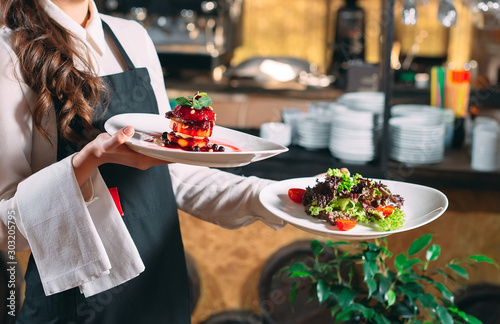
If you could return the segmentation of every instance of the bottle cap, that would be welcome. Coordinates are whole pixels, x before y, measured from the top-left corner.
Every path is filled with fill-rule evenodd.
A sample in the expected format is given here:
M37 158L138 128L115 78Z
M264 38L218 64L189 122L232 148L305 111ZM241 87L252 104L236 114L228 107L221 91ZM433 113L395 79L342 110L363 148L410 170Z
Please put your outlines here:
M452 82L458 83L469 82L470 80L470 72L468 71L462 70L464 71L452 71L452 73L451 78Z

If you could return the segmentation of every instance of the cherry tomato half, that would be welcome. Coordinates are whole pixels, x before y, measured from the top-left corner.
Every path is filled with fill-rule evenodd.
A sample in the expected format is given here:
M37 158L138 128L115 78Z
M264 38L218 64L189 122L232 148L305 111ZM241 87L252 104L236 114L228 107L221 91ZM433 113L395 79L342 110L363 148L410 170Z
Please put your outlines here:
M290 188L288 191L288 195L291 200L297 203L302 203L302 198L305 192L305 189L297 188Z
M357 222L353 220L343 219L339 219L335 222L337 222L337 226L339 230L343 231L347 231L353 229L357 224Z
M386 217L390 215L394 212L395 208L394 206L380 206L376 208L378 209L377 210L382 212L385 217L386 215Z

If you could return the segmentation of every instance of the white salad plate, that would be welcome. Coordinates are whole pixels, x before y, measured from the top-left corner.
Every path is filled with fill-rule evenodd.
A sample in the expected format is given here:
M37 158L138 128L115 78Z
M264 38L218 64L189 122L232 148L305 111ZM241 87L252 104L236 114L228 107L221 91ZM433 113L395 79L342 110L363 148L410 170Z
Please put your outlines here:
M105 129L111 136L124 126L131 126L135 128L136 132L132 138L126 143L131 149L145 155L174 163L180 163L203 166L214 167L235 167L247 165L251 163L266 159L281 153L288 151L288 148L279 144L266 140L262 138L219 126L214 127L212 136L210 138L210 143L215 143L225 147L225 152L203 152L185 151L180 149L163 147L147 141L150 136L147 134L160 134L164 132L170 132L169 122L164 116L153 114L130 113L117 115L106 121L105 125Z
M313 234L336 239L347 240L364 240L377 238L411 230L425 225L435 220L443 214L448 207L448 199L443 193L433 188L415 184L388 180L371 179L375 181L382 181L392 193L401 195L404 199L403 211L406 215L406 221L403 228L390 231L383 231L376 226L358 224L350 231L341 231L336 227L323 220L307 215L302 204L293 202L288 196L288 189L293 188L304 188L314 186L317 179L323 182L323 179L311 177L309 178L295 178L276 182L265 187L260 193L259 197L261 202L268 211L297 228Z

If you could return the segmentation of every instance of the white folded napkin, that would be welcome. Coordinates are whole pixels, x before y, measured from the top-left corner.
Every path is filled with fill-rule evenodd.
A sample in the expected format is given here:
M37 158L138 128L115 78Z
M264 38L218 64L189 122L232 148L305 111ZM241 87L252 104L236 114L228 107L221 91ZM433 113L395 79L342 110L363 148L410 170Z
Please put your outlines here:
M88 207L85 203L73 172L71 161L73 156L70 156L32 175L18 185L17 200L19 212L18 222L21 231L28 241L40 275L45 294L52 295L79 286L83 294L88 297L116 286L135 277L145 269L136 247L127 229L99 172L95 173L92 177L95 199Z

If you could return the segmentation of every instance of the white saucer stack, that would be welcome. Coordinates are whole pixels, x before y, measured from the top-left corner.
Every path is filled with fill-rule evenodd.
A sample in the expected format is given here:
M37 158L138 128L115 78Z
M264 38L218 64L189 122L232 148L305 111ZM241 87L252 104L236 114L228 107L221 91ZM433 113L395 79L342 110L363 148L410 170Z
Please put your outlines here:
M389 121L390 143L390 158L397 161L402 162L416 164L425 164L438 163L442 161L444 157L445 145L444 141L445 127L444 122L433 122L427 116L410 116L392 117Z
M338 98L337 103L345 106L353 110L370 111L376 114L383 114L385 99L385 94L382 92L351 92L344 94Z
M443 122L444 113L443 109L438 107L425 105L413 104L402 104L398 105L391 106L391 117L415 117L427 121L430 125L439 124Z
M389 121L390 145L390 158L399 162L418 164L427 164L438 163L442 161L444 157L445 145L445 129L443 109L436 107L424 105L407 104L391 106L391 118Z
M317 114L306 113L301 115L298 120L297 128L298 136L298 145L311 150L323 149L328 148L330 137L330 133L331 123L330 119L326 116L321 115Z
M329 149L332 155L345 163L354 164L362 164L374 160L377 154L382 128L382 115L378 112L374 112L374 110L354 109L344 105L332 105L331 112L332 128L331 126Z

